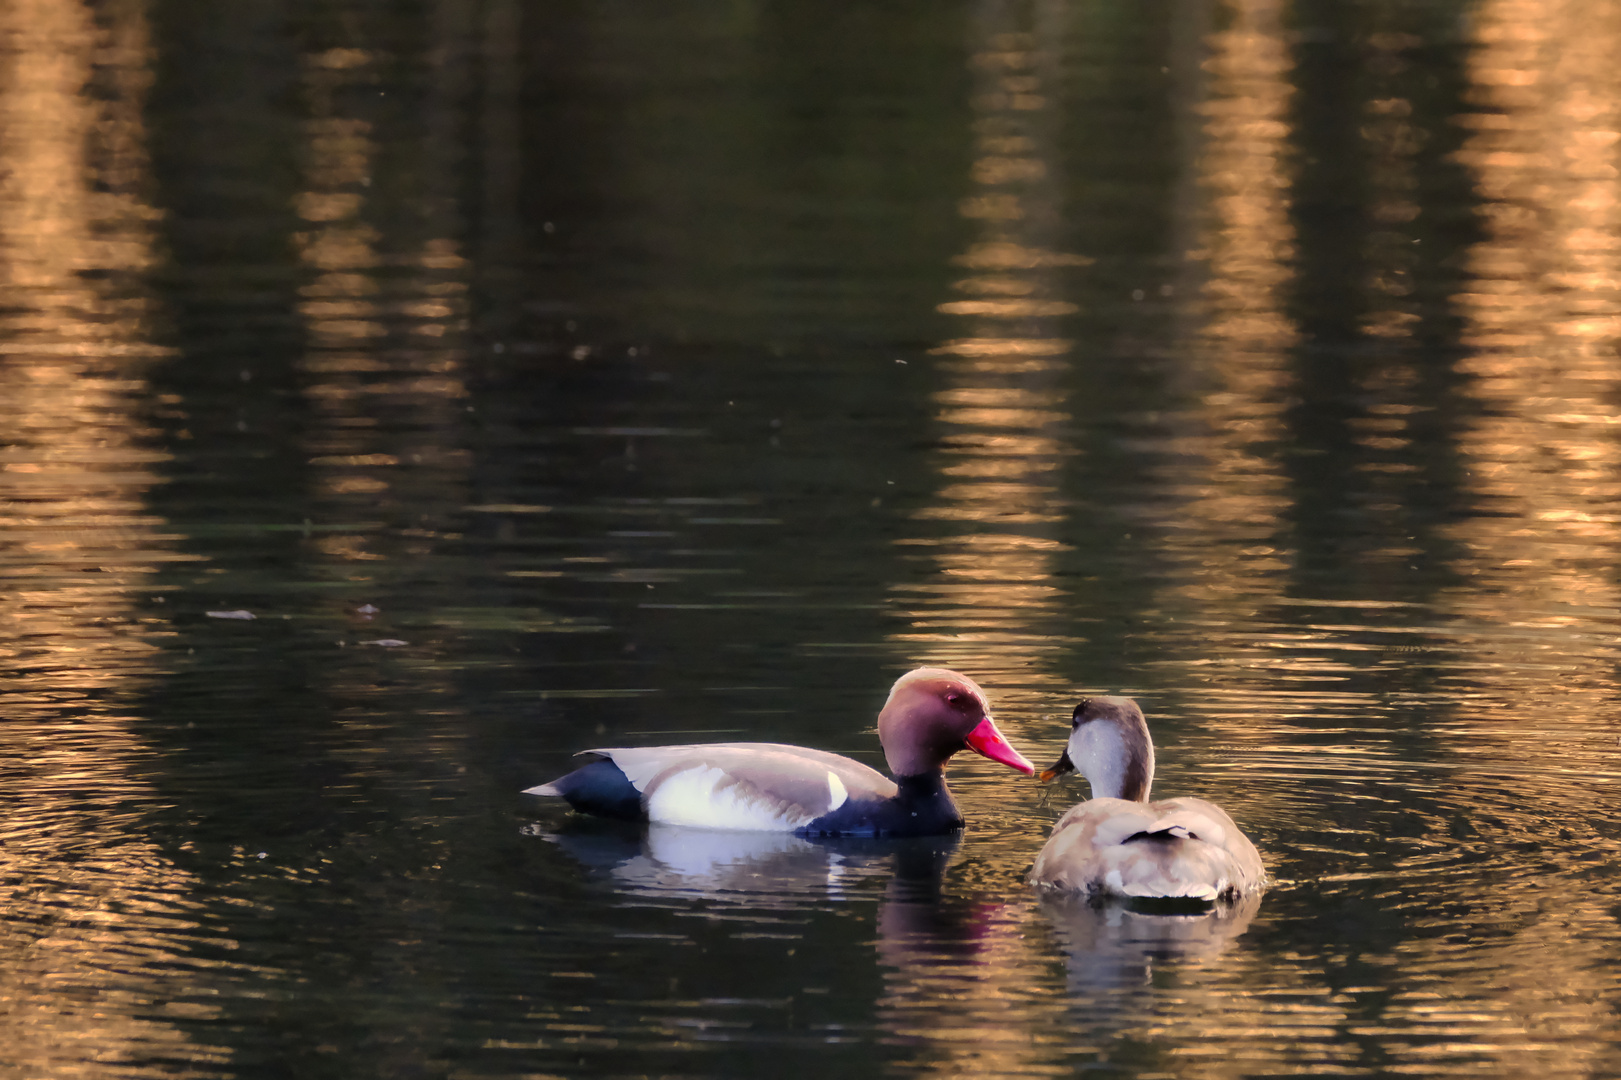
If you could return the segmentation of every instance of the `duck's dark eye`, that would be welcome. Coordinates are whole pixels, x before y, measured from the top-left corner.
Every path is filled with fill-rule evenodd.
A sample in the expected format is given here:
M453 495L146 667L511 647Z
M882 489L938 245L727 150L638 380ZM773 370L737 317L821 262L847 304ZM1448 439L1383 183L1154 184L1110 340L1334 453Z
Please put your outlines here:
M1072 727L1078 727L1083 720L1085 714L1090 705L1090 699L1083 699L1075 708L1072 717Z
M964 709L968 708L972 700L968 695L956 690L946 691L944 698L945 702L955 709Z

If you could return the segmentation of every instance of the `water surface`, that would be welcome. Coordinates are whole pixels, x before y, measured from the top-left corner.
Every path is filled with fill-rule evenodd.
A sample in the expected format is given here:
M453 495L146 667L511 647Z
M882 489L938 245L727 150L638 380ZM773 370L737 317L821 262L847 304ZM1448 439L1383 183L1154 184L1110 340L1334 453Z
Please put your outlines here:
M0 763L8 799L0 840L0 1059L14 1076L244 1076L1267 1075L1589 1077L1621 1072L1617 844L1621 340L1621 22L1608 5L1456 0L1381 8L1322 2L822 4L336 3L26 0L0 12ZM1156 792L1214 797L1254 836L1276 881L1262 899L1203 918L1168 918L1035 896L1023 881L1047 827L1083 790L1039 787L979 758L951 766L969 831L936 841L823 843L586 822L521 793L589 746L712 738L796 741L882 763L870 723L896 675L919 663L956 665L987 686L1004 732L1038 763L1057 755L1078 696L1126 692L1144 703L1160 750Z

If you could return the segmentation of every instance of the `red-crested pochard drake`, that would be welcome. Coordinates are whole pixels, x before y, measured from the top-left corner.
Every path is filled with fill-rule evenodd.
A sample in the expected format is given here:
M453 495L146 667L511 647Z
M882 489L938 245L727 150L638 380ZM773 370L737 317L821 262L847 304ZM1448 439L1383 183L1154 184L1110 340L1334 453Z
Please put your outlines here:
M525 793L565 798L575 810L621 819L722 829L789 832L804 836L909 836L945 834L965 824L947 789L942 767L953 754L967 748L1030 776L1036 769L1005 740L992 720L986 696L974 680L945 668L918 668L897 679L878 718L879 737L894 780L852 759L822 751L771 743L721 743L587 750L596 760L555 781L527 789Z
M1071 735L1060 761L1039 775L1043 783L1078 768L1090 783L1093 799L1070 808L1058 821L1035 862L1030 882L1051 889L1132 897L1212 901L1241 895L1264 887L1265 873L1258 851L1226 812L1208 801L1185 797L1148 802L1154 767L1154 751L1145 718L1134 700L1122 697L1087 698L1074 708Z

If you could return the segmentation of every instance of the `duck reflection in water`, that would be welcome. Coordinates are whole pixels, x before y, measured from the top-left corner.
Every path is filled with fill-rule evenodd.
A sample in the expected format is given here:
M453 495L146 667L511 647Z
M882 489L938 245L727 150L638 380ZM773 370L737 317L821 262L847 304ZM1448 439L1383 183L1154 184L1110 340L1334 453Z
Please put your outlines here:
M931 837L820 839L814 842L789 834L755 833L654 825L640 829L610 822L576 819L556 833L533 827L530 832L557 845L581 863L605 873L617 887L633 895L726 900L758 908L793 908L828 901L878 898L876 945L881 963L898 974L898 986L908 986L908 972L974 963L989 941L998 915L1020 907L1004 900L947 894L943 874L960 846L960 834Z
M1042 896L1041 909L1053 927L1065 960L1068 987L1074 995L1100 994L1110 1011L1135 1012L1129 1000L1130 991L1139 990L1151 997L1155 991L1150 978L1157 966L1171 964L1186 965L1214 959L1227 950L1249 927L1261 904L1261 893L1250 892L1229 903L1198 910L1143 907L1126 902L1052 893Z
M879 958L885 965L903 972L920 964L934 966L975 959L988 939L993 918L1008 907L1006 903L976 897L951 895L944 885L944 873L957 847L957 837L894 846L893 875L887 883L877 916Z
M634 894L733 900L763 907L788 906L869 895L887 878L886 897L898 889L900 897L938 895L940 875L959 841L958 835L912 838L847 838L808 840L793 834L702 829L654 824L640 829L613 822L576 818L554 833L532 827L531 833L554 843L580 862L606 873L615 885Z

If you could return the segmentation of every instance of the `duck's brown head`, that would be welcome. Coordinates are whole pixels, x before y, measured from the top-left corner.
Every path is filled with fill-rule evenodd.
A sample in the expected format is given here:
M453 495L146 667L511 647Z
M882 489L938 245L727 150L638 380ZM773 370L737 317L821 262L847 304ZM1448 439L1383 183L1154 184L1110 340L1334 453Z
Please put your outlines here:
M1072 729L1065 751L1054 765L1040 773L1039 778L1044 784L1067 772L1079 770L1089 780L1094 798L1111 797L1146 802L1150 790L1154 768L1154 752L1146 721L1136 702L1130 698L1101 696L1084 699L1075 707L1072 717Z
M952 755L965 748L1031 776L1035 767L1008 743L994 724L984 691L971 679L950 669L925 667L913 670L897 680L878 719L879 734L890 769L895 776L912 776L939 770Z

